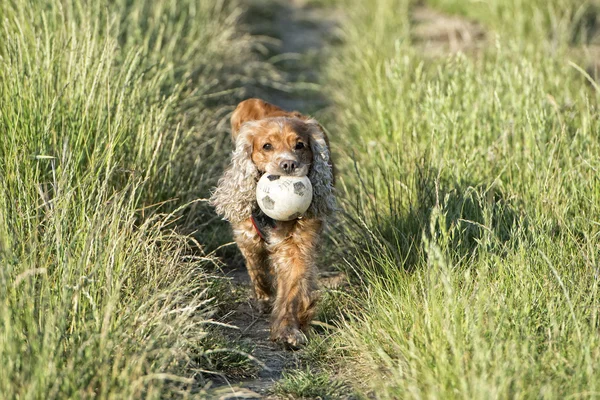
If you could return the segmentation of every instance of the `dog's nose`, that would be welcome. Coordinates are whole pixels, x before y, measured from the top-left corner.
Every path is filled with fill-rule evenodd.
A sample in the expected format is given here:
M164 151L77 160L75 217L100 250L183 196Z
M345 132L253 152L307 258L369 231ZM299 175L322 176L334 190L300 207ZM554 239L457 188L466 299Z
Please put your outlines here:
M298 166L298 162L294 160L282 160L279 165L282 170L289 173L293 172Z

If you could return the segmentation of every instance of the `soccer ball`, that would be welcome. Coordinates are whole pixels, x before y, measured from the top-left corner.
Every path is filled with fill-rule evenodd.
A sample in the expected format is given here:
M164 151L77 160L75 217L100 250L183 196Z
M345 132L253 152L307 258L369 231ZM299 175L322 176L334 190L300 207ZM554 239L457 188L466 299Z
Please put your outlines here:
M311 203L313 194L311 182L308 177L282 176L278 175L264 174L258 182L256 190L256 196L259 207L266 215L277 221L289 221L295 219L303 215L308 209Z

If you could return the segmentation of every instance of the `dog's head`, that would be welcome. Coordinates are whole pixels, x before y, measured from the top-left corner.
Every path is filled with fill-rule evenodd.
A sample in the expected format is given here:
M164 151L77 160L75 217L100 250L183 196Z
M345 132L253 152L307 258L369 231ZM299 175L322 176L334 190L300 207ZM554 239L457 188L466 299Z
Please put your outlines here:
M248 148L251 152L250 158L260 173L267 173L277 175L306 176L313 162L313 152L310 145L313 140L315 127L312 123L303 121L297 118L275 117L246 123L238 136L245 135L244 141L252 143Z
M313 200L307 213L308 217L325 219L335 210L335 201L333 195L333 173L326 136L318 122L312 119L303 119L296 117L297 113L292 116L278 116L246 121L240 125L238 130L233 132L235 147L230 164L219 181L216 189L211 198L211 203L215 206L217 213L232 223L237 223L249 218L256 205L255 193L257 181L264 172L279 175L308 176L313 186Z

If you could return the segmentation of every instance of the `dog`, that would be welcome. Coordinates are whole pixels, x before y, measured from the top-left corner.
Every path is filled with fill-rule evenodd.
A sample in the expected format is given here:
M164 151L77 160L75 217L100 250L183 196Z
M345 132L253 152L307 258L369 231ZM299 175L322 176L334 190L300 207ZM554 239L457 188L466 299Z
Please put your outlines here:
M271 312L270 339L292 349L300 347L306 343L307 328L313 317L316 303L317 273L316 260L321 234L327 221L335 212L334 181L334 172L327 135L317 121L295 111L287 111L259 99L249 99L240 103L231 116L232 139L235 145L230 165L225 171L211 197L210 201L217 213L230 222L235 241L243 256L252 282L258 307L263 312ZM274 221L262 213L258 207L255 194L257 182L264 173L279 175L308 176L313 187L313 199L306 214L292 221Z

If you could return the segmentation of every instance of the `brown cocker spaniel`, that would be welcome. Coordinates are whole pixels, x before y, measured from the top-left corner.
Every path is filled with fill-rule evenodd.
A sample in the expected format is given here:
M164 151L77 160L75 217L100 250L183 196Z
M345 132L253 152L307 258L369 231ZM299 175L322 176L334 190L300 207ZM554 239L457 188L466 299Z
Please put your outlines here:
M211 203L219 214L231 223L235 240L245 259L248 272L253 283L255 295L260 309L265 312L272 308L271 339L295 349L306 342L305 332L313 316L316 299L316 283L317 273L315 261L321 233L327 220L335 210L333 179L333 168L326 134L318 122L297 112L289 112L258 99L250 99L239 104L231 117L232 137L235 144L231 162L221 178L211 198ZM308 176L313 186L313 200L305 215L295 220L285 222L272 220L261 212L257 204L255 193L257 182L263 173L282 175Z

